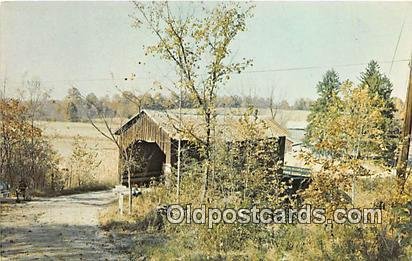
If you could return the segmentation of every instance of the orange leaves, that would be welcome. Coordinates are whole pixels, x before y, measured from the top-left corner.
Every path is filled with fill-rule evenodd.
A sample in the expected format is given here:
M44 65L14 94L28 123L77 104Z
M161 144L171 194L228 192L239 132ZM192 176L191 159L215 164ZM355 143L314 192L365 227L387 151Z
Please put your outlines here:
M12 143L29 138L35 138L41 136L41 130L38 128L31 125L28 121L26 116L27 112L27 108L18 100L11 99L9 100L0 100L0 121L2 122L1 135L2 137Z

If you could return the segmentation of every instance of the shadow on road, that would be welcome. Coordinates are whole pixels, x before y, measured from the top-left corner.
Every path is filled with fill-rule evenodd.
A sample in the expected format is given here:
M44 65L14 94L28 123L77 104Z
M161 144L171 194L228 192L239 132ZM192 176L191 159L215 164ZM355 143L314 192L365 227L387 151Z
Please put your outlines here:
M119 260L113 257L119 254L118 252L108 240L103 240L99 235L99 231L93 226L76 226L54 225L40 225L32 227L3 227L0 229L2 237L1 240L1 257L20 260L25 259L29 260L36 259L55 259L57 258L66 260L87 258L95 260Z
M112 199L111 191L101 192L52 198L37 198L32 201L21 204L11 204L7 207L2 205L2 210L0 223L0 254L1 260L84 260L129 260L128 255L125 248L118 247L118 242L114 242L112 237L98 228L97 216L99 211Z

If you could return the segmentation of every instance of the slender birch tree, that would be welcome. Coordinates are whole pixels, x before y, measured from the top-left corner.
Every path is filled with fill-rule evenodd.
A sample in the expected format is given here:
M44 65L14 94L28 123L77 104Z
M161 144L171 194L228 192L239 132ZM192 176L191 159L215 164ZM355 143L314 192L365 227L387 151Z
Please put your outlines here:
M203 186L201 194L201 201L205 200L207 196L209 177L211 170L211 166L214 131L216 123L216 113L217 91L225 85L234 73L240 73L253 64L252 60L243 58L235 62L232 52L232 45L239 33L246 30L246 22L252 15L253 6L230 2L215 4L193 3L194 11L200 11L196 14L182 15L183 11L179 9L179 16L174 11L179 8L178 4L170 5L166 2L158 2L150 3L134 2L135 12L133 16L135 27L139 29L148 29L155 37L154 42L145 48L146 53L157 57L174 66L176 70L176 85L184 89L190 96L203 119L201 128L205 130L202 135L190 133L194 141L198 143L201 151L203 170Z

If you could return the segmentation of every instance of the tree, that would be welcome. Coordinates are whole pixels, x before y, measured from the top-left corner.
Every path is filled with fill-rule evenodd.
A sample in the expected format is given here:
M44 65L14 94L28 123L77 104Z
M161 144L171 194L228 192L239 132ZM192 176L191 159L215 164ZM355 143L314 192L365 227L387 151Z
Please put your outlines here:
M76 105L80 105L82 102L82 97L80 91L75 87L71 87L68 91L68 96L67 94L66 99L68 99L75 103Z
M21 101L14 99L2 99L0 102L0 119L2 126L0 133L0 168L1 166L0 178L5 180L15 189L22 180L31 189L45 190L49 185L52 190L56 189L60 179L58 168L58 160L57 153L53 151L48 141L42 136L42 132L38 127L34 126L30 120L32 112L28 112L27 108Z
M319 82L316 87L319 97L314 105L315 109L317 109L321 111L323 110L327 110L328 106L330 103L331 99L335 96L336 96L339 91L340 82L338 74L332 69L332 70L327 71L323 77L322 81Z
M279 171L282 163L279 158L279 154L278 139L274 137L267 138L268 122L258 117L258 110L250 105L240 118L233 122L228 121L236 131L233 134L234 140L228 143L226 140L221 140L220 146L226 149L220 155L220 161L219 172L215 175L218 177L215 183L219 186L221 196L233 197L237 194L241 195L244 204L250 204L277 205L284 201L286 185L282 183L282 178ZM224 192L230 188L231 195Z
M380 156L385 159L388 165L394 166L397 148L398 146L400 134L400 124L399 119L395 117L396 111L395 101L391 95L393 86L387 76L381 73L378 63L375 61L371 61L368 65L364 72L361 73L361 84L367 88L369 94L372 98L377 97L384 102L372 105L382 110L382 115L385 120L378 126L382 131L383 145L385 149Z
M87 146L86 141L79 136L75 136L73 143L73 149L72 154L70 158L69 165L69 175L67 183L69 187L73 187L74 185L80 187L85 185L89 185L95 181L96 177L95 169L102 163L98 159L98 152L93 152L91 148Z
M358 176L367 175L372 171L365 166L369 165L382 166L382 161L377 160L376 156L382 152L382 146L383 138L381 134L383 130L379 128L384 120L382 114L383 108L375 105L384 103L384 101L378 97L371 97L364 85L356 86L352 82L346 81L340 87L341 99L334 99L330 101L326 111L323 111L321 120L324 125L317 126L317 130L322 134L322 139L315 140L314 148L318 151L328 152L320 156L314 155L310 156L312 162L322 166L321 170L314 173L314 182L311 188L305 193L309 195L316 195L314 201L320 202L330 205L331 197L335 199L335 204L339 204L342 198L350 183L352 184L352 192L351 201L354 205L355 191L355 182ZM313 124L318 122L319 118L314 118ZM331 182L328 187L327 182ZM333 190L330 186L334 186ZM322 202L319 198L323 198Z
M44 105L45 105L49 98L49 91L43 89L41 85L41 81L36 79L32 79L23 82L23 88L20 92L21 100L25 103L26 107L26 113L32 129L35 127L34 124L35 120L38 120L43 112ZM35 137L32 132L29 137L31 145L29 148L30 158L31 165L29 167L30 175L34 176L35 172L35 168L39 168L35 164L35 157L39 157L34 151L39 148L35 144Z
M340 82L338 75L334 70L329 70L324 74L322 81L318 82L316 88L319 96L316 101L312 104L308 118L307 133L305 137L305 141L306 145L310 146L316 153L321 153L326 154L329 152L324 149L326 148L321 149L317 145L323 141L324 137L323 129L322 128L328 124L327 120L331 117L334 111L329 109L332 106L336 106L339 102L340 99L338 95L339 92Z
M278 109L285 110L289 110L291 108L287 100L284 99L282 100L276 105Z
M137 13L134 19L137 28L144 26L156 37L156 41L146 48L146 52L160 58L176 67L177 77L176 86L187 91L202 115L205 132L203 136L196 136L191 133L193 140L197 142L201 148L202 160L204 172L201 196L202 201L207 197L207 193L212 156L213 135L216 118L216 108L217 90L226 84L233 73L240 73L253 62L244 58L239 62L234 62L230 59L231 53L231 44L239 33L246 30L246 20L252 16L252 7L242 5L238 3L220 3L211 8L206 5L201 6L203 15L195 17L194 15L184 16L180 13L177 17L167 2L144 3L134 2Z
M312 102L312 100L303 98L300 98L295 101L293 108L295 110L309 110L311 106Z
M85 110L84 105L84 103L80 92L77 88L73 87L68 90L68 94L65 98L65 111L66 119L73 122L77 122L81 120Z
M67 119L72 122L78 122L80 120L79 113L77 107L73 101L69 101L67 105L66 111Z
M101 101L98 98L94 93L88 93L85 99L86 104L87 112L92 118L96 116L97 115L97 111L101 111L103 108ZM93 106L90 104L96 104L96 108Z
M44 89L41 84L41 81L37 79L32 79L23 82L23 88L20 92L20 98L27 107L28 116L33 126L33 122L40 119L40 118L44 112L44 107L50 98L49 94L51 90Z
M106 138L114 144L115 144L119 151L120 155L123 159L124 163L121 168L125 169L128 177L129 197L128 196L129 214L133 213L132 212L132 196L131 175L132 169L140 162L136 162L133 157L133 148L128 148L122 145L115 135L115 132L113 126L113 120L117 115L113 112L109 110L98 110L97 107L98 105L94 104L89 98L89 106L94 107L98 113L96 118L103 122L103 127L96 125L96 119L94 119L87 113L88 119L91 124L102 136Z
M327 72L317 86L319 97L311 107L311 112L308 118L309 122L305 139L306 143L318 157L324 160L338 161L346 166L345 169L352 173L352 200L354 196L354 184L357 175L361 175L365 170L361 163L370 160L376 164L376 158L381 160L378 164L387 163L388 148L395 145L390 142L391 138L387 136L389 127L388 122L394 122L394 104L390 96L391 90L391 85L388 80L380 74L376 63L372 62L362 75L362 83L356 87L348 80L341 85L338 76L333 70ZM326 166L337 166L333 163ZM345 183L340 181L341 185Z

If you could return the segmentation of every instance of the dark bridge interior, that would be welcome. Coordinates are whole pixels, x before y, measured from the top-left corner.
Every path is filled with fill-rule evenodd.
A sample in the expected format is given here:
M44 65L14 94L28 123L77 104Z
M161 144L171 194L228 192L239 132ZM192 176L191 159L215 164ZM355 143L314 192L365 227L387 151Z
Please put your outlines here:
M165 161L166 156L160 148L155 142L148 142L139 140L134 143L128 147L129 152L132 158L129 162L130 167L131 171L131 183L139 186L144 185L148 185L152 179L159 179L163 172L163 165ZM127 166L124 166L122 172L122 184L127 186L128 182ZM125 160L125 164L127 164Z

